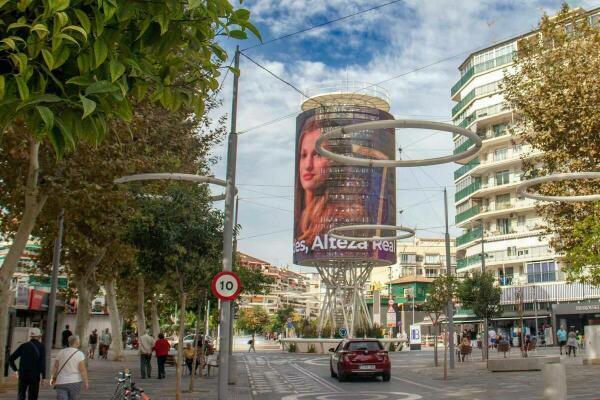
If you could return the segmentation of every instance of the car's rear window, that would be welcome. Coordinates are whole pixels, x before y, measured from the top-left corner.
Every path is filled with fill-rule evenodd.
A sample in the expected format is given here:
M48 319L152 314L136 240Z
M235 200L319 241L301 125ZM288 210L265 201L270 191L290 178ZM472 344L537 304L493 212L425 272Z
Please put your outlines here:
M371 350L373 351L382 350L382 347L380 343L375 341L365 341L363 342L350 342L347 349L350 351L354 351Z

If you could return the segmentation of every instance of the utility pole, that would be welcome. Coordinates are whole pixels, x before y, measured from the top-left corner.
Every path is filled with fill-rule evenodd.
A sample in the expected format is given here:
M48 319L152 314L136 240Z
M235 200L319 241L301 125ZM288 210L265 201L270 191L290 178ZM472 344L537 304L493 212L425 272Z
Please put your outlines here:
M448 327L447 326L448 340L449 366L453 370L455 366L454 341L454 328L453 317L454 309L452 299L449 299L447 306L447 310L446 314ZM445 223L445 244L446 266L446 272L448 277L453 276L451 261L450 240L448 210L447 189L444 188Z
M58 278L60 263L60 258L62 247L62 242L64 219L64 209L61 209L57 222L58 222L58 226L57 235L55 239L52 265L51 288L49 299L49 303L48 314L46 324L46 329L44 341L44 346L46 350L46 358L45 362L46 368L50 368L51 362L51 351L53 342L56 311L56 302L58 286Z
M225 218L223 244L223 271L232 271L233 242L234 206L237 148L237 134L236 130L237 116L237 108L239 77L239 73L234 74L231 119L231 129L228 140L227 166L226 181ZM218 392L218 400L227 400L228 396L228 381L230 365L233 361L233 357L230 354L230 325L232 324L231 301L221 301L220 320L219 359ZM235 53L234 64L236 71L239 71L239 67L240 51L238 45Z

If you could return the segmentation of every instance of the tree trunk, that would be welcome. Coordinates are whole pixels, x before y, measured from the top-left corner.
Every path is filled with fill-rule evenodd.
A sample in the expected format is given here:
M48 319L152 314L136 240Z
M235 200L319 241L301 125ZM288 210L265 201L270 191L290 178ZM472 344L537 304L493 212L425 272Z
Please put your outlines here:
M182 400L182 380L181 367L183 360L184 339L185 317L185 310L187 297L187 293L180 293L180 306L179 329L179 341L177 354L176 367L176 400Z
M437 337L439 333L440 329L438 324L437 329L437 335L434 331L434 363L435 367L439 367L438 356L437 341Z
M158 314L158 307L156 295L153 298L151 308L151 317L152 335L154 338L158 338L157 337L160 332L160 326Z
M200 330L200 322L202 315L202 304L198 299L197 318L195 326L194 347L193 352L194 356L193 357L192 368L192 372L190 378L189 388L188 391L193 394L194 388L195 366L196 360L198 356L197 351L198 353L198 341ZM202 374L202 368L199 373Z
M488 359L488 340L489 342L488 335L488 322L487 318L485 319L484 320L484 331L482 337L482 360L485 361Z
M47 195L40 195L38 183L39 171L39 148L40 144L29 138L29 166L26 185L25 200L25 207L19 225L19 227L13 239L9 250L4 260L0 269L0 366L5 366L5 349L7 349L8 319L8 314L9 302L11 291L11 281L19 261L25 249L31 233L34 227L37 218L47 199ZM4 384L5 379L3 372L0 376L0 384Z
M79 336L81 344L81 350L84 354L88 354L88 346L87 333L90 319L91 299L91 294L84 277L77 277L75 274L74 279L78 297L76 319L75 334Z
M444 380L447 380L448 376L448 346L450 337L448 332L447 330L444 334L444 339L443 337L444 345Z
M137 308L136 317L138 329L138 337L140 337L146 333L146 321L144 308L145 298L145 288L144 277L142 274L138 274L137 279L138 284L137 287Z
M113 361L123 361L123 353L122 332L121 321L118 306L116 292L116 279L113 277L106 282L106 301L110 318L112 335L113 339L111 347L113 351Z

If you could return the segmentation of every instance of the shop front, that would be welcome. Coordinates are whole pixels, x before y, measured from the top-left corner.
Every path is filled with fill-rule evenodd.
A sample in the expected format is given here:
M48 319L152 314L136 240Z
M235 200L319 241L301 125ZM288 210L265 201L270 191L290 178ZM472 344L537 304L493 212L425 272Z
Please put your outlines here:
M600 325L600 302L596 300L591 302L573 303L564 303L552 305L552 312L553 326L559 327L563 326L567 331L572 330L582 333L584 332L584 327L588 325Z

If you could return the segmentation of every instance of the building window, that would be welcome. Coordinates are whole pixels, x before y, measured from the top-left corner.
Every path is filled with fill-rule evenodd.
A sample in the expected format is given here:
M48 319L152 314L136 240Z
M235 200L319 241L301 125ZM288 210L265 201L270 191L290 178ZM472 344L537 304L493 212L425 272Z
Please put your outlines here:
M526 216L518 216L517 219L517 226L521 228L526 226Z
M400 256L400 263L403 264L415 264L416 262L416 254L410 254L402 253Z
M507 158L508 153L508 149L506 148L501 148L503 149L498 149L494 151L494 161L499 161L506 160Z
M497 210L501 210L506 209L510 207L510 193L506 193L508 194L497 195L496 198L496 208Z
M508 170L503 170L505 171L500 171L496 173L495 177L496 179L496 185L501 185L508 184L510 179L510 171Z
M425 263L428 264L439 264L440 262L440 258L439 254L426 254L425 257Z
M513 267L508 267L503 270L499 270L499 284L502 286L511 285L513 284L513 280L514 272Z
M527 271L528 283L549 282L556 281L556 265L554 261L545 261L541 262L527 263Z
M437 277L438 273L438 270L436 269L431 269L427 268L425 271L426 273L426 277L430 278L434 278Z
M502 124L497 124L492 126L494 137L498 137L507 134L508 124L504 123Z
M502 219L498 219L497 222L498 229L501 235L502 235L510 233L510 219L504 218Z
M600 19L600 14L597 14L590 16L589 23L591 26L595 26L599 23Z

